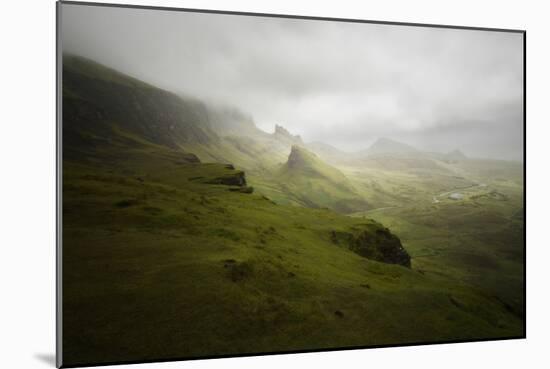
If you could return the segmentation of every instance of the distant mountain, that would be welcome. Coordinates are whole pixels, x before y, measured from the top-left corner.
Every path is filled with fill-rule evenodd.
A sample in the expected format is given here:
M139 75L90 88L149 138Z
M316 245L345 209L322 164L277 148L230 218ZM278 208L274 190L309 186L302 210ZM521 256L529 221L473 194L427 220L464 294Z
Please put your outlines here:
M396 141L386 138L380 138L366 150L362 152L368 155L389 154L394 154L415 153L419 151L417 149L409 145Z
M279 140L288 144L294 144L303 145L303 141L299 135L294 135L290 134L290 132L282 126L278 125L275 125L275 130L272 136L278 140Z
M340 164L351 161L357 154L345 152L330 145L319 141L315 141L307 144L306 147L325 161L332 164Z
M467 156L461 151L457 149L454 150L450 152L445 155L446 159L455 161L468 159L467 158Z
M369 149L358 152L349 153L337 149L324 143L318 142L310 143L307 147L325 161L336 166L365 169L366 168L393 171L412 172L427 171L446 172L447 170L439 164L441 161L448 162L452 161L447 158L447 154L431 153L420 151L413 147L406 144L385 138L381 138L374 143Z

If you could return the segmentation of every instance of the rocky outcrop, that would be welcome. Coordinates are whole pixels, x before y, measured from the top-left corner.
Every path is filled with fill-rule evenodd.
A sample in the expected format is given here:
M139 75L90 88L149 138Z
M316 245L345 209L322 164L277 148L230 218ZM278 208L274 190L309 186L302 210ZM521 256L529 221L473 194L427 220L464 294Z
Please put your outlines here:
M234 172L226 175L210 179L204 182L210 184L218 184L232 186L236 186L243 187L247 185L245 177L245 173L242 171L234 171Z
M273 134L274 137L285 142L289 144L299 144L303 145L303 141L299 135L293 135L286 129L283 126L275 125L275 130Z
M363 229L355 228L350 232L331 231L331 239L333 243L344 246L359 255L368 259L391 264L396 264L411 268L411 259L408 253L403 247L399 238L391 233L389 229L383 227L378 224L370 224Z
M234 188L236 187L229 188L229 191L234 192L238 192L243 193L250 194L254 192L254 188L250 186L241 186L241 187Z
M310 153L296 145L291 146L291 151L288 158L287 164L289 168L293 168L304 167L308 162L307 158L313 157L314 154Z
M181 153L180 155L182 159L179 163L181 164L186 163L193 163L197 164L200 163L200 160L195 154L191 153Z

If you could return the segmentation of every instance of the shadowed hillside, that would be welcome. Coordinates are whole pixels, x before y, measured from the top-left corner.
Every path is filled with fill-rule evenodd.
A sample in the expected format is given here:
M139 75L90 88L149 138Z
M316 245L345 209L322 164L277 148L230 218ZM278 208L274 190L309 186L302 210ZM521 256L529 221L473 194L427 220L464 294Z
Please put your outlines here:
M385 213L365 213L363 196L372 194L371 180L388 185L383 201L419 201L428 184L419 185L415 177L392 177L385 173L334 168L301 146L290 146L288 134L256 132L245 114L219 111L214 118L208 105L159 89L79 57L65 56L63 80L63 339L64 365L267 352L519 336L524 322L513 293L499 295L491 277L488 284L472 282L471 265L477 262L475 272L513 266L518 253L504 247L505 228L495 228L495 233L475 233L480 246L488 239L498 240L508 261L495 264L490 250L480 263L472 249L441 256L449 219L427 211L421 219L410 205L402 217L390 217ZM514 196L507 198L473 192L466 198L473 203L466 209L476 216L475 204L494 203L501 207L489 220L495 224L509 213L506 204L516 204ZM430 232L432 221L440 238L425 244L421 238ZM386 197L398 180L406 188L392 197ZM229 127L239 123L250 128L244 136ZM515 187L513 182L503 181L498 189L502 194ZM460 162L464 171L482 171L482 167ZM325 207L344 212L359 208L352 218ZM440 206L460 206L442 197ZM472 225L486 218L473 217ZM507 281L519 284L514 274ZM445 272L451 264L453 274Z
M82 145L100 145L111 139L130 141L146 140L151 143L176 148L183 144L192 143L208 144L219 142L219 137L211 130L205 105L196 100L184 99L172 93L154 87L81 57L66 55L63 60L63 95L64 141L68 147Z

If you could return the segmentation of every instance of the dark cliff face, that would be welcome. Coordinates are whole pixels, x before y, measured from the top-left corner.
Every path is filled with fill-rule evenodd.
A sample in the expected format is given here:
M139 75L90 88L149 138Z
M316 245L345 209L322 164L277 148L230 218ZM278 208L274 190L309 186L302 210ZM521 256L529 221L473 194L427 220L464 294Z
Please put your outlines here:
M228 190L232 192L237 192L241 193L250 194L254 192L254 188L247 185L244 171L235 170L233 166L230 164L225 166L228 171L227 174L222 176L209 179L203 182L209 184L213 184L224 185L229 186Z
M293 145L291 149L291 153L290 153L288 158L287 165L291 168L295 168L304 166L306 163L306 161L303 154L297 146Z
M211 129L206 105L199 101L182 98L170 92L159 89L81 57L71 56L63 56L63 118L64 146L95 145L102 142L106 144L115 137L128 135L135 136L153 143L176 149L183 143L196 143L203 144L216 142L220 139Z
M191 180L196 180L203 183L210 184L214 184L230 186L246 187L247 183L245 173L244 171L238 170L231 164L224 164L225 169L223 175L212 177L196 177Z
M355 229L350 232L345 232L331 231L331 239L335 244L342 245L359 255L368 259L390 264L396 264L411 268L411 259L409 254L403 247L399 238L393 234L388 229L376 224L371 224L363 229Z

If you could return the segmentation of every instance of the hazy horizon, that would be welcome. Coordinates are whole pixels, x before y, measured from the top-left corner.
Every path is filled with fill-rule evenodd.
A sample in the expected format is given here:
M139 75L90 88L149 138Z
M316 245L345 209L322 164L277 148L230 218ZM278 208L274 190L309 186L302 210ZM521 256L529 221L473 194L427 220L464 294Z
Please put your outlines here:
M301 136L305 142L323 142L347 152L364 150L378 138L385 137L414 146L422 150L444 152L459 149L469 156L523 161L523 36L519 33L497 32L276 18L72 5L66 4L62 7L63 51L81 55L162 88L213 103L233 106L252 116L258 128L271 133L276 123Z

